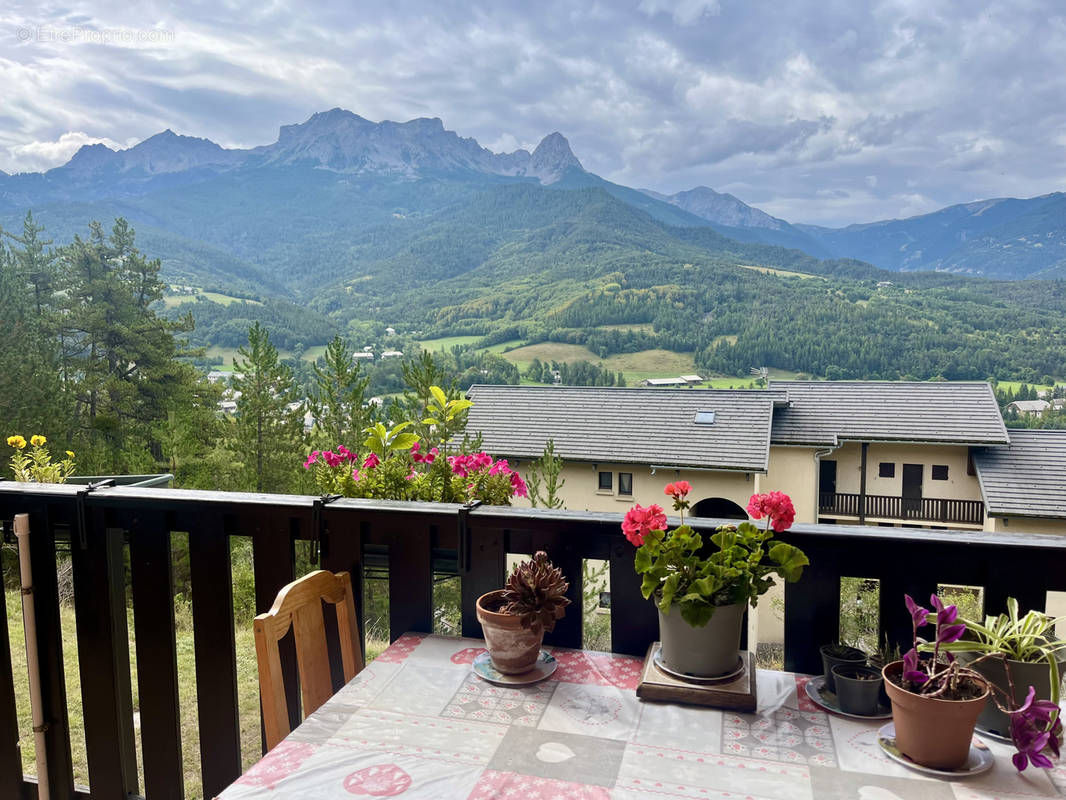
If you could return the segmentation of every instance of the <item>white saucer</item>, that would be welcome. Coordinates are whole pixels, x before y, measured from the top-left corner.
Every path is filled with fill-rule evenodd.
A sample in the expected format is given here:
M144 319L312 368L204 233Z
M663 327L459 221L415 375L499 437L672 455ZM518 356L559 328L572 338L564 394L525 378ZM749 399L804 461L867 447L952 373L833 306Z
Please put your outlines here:
M986 744L974 736L972 741L967 762L962 767L953 770L939 769L916 764L896 747L894 723L890 722L880 728L878 732L878 743L883 751L888 757L913 770L930 775L952 777L966 777L979 774L990 770L995 762L994 756Z
M543 680L552 675L559 665L554 656L542 649L536 662L530 670L522 674L510 675L502 673L493 666L488 651L482 653L475 657L472 663L472 669L479 677L488 682L499 685L514 686L529 685Z
M738 654L736 667L730 672L723 675L711 677L695 676L674 670L667 666L662 657L662 649L660 644L653 657L654 664L661 672L686 682L703 684L718 683L727 681L743 673L745 667L743 657Z

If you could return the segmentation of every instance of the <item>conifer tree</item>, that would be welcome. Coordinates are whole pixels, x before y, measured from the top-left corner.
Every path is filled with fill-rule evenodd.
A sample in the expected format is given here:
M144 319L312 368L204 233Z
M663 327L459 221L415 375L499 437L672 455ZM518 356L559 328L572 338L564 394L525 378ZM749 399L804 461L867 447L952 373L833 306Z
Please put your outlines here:
M271 344L267 330L257 322L249 330L247 347L240 347L234 363L233 389L238 393L236 422L230 447L240 479L241 488L264 492L291 492L299 480L299 470L305 451L303 424L304 409L296 394L292 371L280 361L277 349Z
M47 330L42 327L32 304L20 266L21 254L17 248L9 248L0 240L0 401L2 405L2 419L8 435L20 432L43 433L58 444L69 438L70 414L58 375L56 348Z
M190 367L175 358L180 354L174 333L191 329L191 319L171 320L157 316L151 305L162 297L164 285L159 276L160 261L147 259L135 246L134 233L125 220L117 218L109 236L96 221L90 224L88 239L76 236L72 244L60 249L56 280L56 312L54 323L61 350L61 377L74 396L76 436L80 441L79 464L89 470L115 473L153 469L163 457L162 447L152 428L166 415L167 406L197 377Z
M354 449L361 442L363 430L371 423L370 414L364 407L369 378L362 375L359 363L355 360L353 351L341 337L337 335L326 347L323 367L313 365L314 383L308 405L315 422L315 436L318 443L331 450L342 443Z

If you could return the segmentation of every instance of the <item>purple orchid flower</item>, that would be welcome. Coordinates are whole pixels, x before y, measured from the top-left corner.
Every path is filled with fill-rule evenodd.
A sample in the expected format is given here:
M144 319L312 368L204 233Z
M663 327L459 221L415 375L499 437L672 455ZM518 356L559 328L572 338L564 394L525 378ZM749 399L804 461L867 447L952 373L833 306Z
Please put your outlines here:
M912 624L915 631L928 623L928 618L930 611L918 605L909 594L905 594L905 602L912 619Z
M958 615L957 606L953 605L945 606L942 600L935 594L931 594L930 601L937 613L937 625L945 625L954 623Z
M923 684L928 681L929 677L925 672L919 669L919 658L916 648L913 648L903 656L904 673L903 671L903 680L918 684Z
M953 605L947 605L935 594L931 594L930 601L936 611L936 645L954 642L961 638L966 629L965 623L956 623L958 615L957 607Z
M1059 709L1056 703L1046 700L1035 700L1035 688L1030 686L1025 702L1015 711L1011 713L1011 736L1017 751L1012 758L1014 765L1019 771L1023 771L1030 763L1034 766L1044 768L1052 768L1054 764L1043 751L1047 749L1058 759L1063 732L1061 719L1058 715Z

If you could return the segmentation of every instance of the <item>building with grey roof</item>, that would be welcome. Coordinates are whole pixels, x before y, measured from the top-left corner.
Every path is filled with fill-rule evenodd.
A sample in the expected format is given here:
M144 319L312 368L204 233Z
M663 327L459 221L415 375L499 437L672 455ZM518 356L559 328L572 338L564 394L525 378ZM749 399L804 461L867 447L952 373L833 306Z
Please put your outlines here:
M467 395L475 403L470 410L468 430L481 432L486 451L526 459L539 458L549 438L554 441L556 453L566 460L590 462L618 461L676 468L752 472L767 471L774 396L764 391L719 391L619 388L475 385Z
M984 499L990 523L986 528L994 530L1032 530L1035 524L1041 531L1066 532L1066 430L1011 429L1009 433L1010 443L1008 447L992 447L975 450L973 461Z
M709 516L741 516L750 494L778 489L792 496L799 521L897 525L909 524L974 530L994 526L973 464L1017 445L1003 423L991 386L986 383L771 381L766 390L648 389L524 386L473 386L468 431L482 433L485 450L523 465L540 456L549 438L565 462L563 499L569 509L616 510L618 502L662 502L662 485L681 478L693 484L694 513ZM1031 515L1014 514L1034 521L1044 513L1041 506L1030 502ZM1019 462L1005 469L1007 473L1033 465Z
M779 444L836 445L843 441L897 442L976 445L1007 444L1007 432L992 389L988 383L849 381L770 381L769 388L787 392L789 404L774 416L772 439Z

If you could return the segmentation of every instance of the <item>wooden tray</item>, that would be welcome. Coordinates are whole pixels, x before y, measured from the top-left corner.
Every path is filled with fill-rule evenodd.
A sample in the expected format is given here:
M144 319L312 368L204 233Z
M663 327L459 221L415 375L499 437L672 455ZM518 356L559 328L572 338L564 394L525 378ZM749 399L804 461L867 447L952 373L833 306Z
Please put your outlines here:
M668 701L701 705L744 712L756 711L757 701L754 657L749 650L740 653L746 667L740 675L726 682L712 684L687 682L663 672L654 663L654 655L660 646L660 642L653 642L647 652L641 677L636 690L637 697L645 700Z

